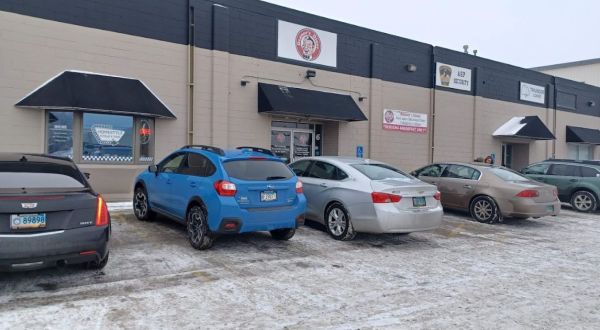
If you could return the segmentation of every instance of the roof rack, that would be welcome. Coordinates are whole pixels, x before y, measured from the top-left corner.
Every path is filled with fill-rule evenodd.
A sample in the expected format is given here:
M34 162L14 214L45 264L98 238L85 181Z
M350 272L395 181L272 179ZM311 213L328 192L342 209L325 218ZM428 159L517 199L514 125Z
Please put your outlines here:
M583 160L563 159L553 159L551 158L544 161L553 161L571 163L588 164L591 165L600 165L600 160Z
M238 147L235 149L242 150L250 150L254 152L257 152L267 154L271 156L275 156L273 152L270 150L264 148L248 146L240 146L242 147Z
M221 156L224 156L225 154L223 150L217 147L210 146L204 145L186 145L180 148L181 149L187 149L191 148L204 150L212 152L217 154Z

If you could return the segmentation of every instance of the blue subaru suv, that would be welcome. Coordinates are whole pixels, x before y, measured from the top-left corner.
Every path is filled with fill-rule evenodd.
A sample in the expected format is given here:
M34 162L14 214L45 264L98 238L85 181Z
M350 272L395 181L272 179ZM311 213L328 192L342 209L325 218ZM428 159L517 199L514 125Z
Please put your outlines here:
M303 224L306 201L302 189L302 184L286 164L269 150L253 147L240 147L234 150L225 151L215 147L199 145L188 145L172 153L157 165L152 165L136 178L133 197L134 213L138 219L146 221L151 219L158 213L186 225L188 240L194 248L202 250L210 248L218 234L230 234L259 231L270 231L273 238L280 240L288 240L294 235L297 227Z

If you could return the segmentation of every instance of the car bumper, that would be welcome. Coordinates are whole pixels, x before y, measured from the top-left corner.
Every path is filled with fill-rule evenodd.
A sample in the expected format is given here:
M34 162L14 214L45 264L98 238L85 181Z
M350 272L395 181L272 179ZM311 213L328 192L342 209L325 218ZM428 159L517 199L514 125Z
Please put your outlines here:
M412 232L436 229L441 225L443 213L442 205L433 208L421 209L398 210L393 204L381 204L374 207L376 216L368 221L360 221L360 227L355 229L360 232L377 233L408 233Z
M105 257L108 251L108 242L110 230L109 226L101 227L90 226L81 228L40 233L24 234L0 234L0 270L7 271L29 270L57 266L55 265L84 263L90 261L99 261Z
M506 217L516 217L525 218L532 217L536 218L551 215L559 215L561 208L561 204L559 200L543 203L537 203L532 200L528 199L523 199L512 203L512 209L508 210L505 213L503 210L503 215Z
M306 200L304 195L299 195L294 204L287 206L268 208L240 208L238 204L234 201L225 201L221 203L222 206L220 214L215 218L209 219L209 227L212 231L220 233L239 233L261 231L269 231L279 229L296 228L304 223L304 216L306 208ZM228 222L239 224L233 229L226 230L224 225Z

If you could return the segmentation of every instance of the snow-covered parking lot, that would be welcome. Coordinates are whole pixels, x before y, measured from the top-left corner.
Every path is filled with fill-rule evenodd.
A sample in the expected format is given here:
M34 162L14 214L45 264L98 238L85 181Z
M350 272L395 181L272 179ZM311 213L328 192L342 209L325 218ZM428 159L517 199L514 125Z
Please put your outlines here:
M184 228L166 219L160 219L152 223L140 223L128 212L114 213L111 259L104 271L88 271L73 267L21 273L0 274L0 329L54 328L58 329L151 328L344 328L553 328L597 328L600 323L600 214L583 214L564 209L560 216L531 220L508 220L503 224L489 225L475 223L461 213L446 213L442 228L432 232L414 233L407 236L387 235L359 235L353 242L338 242L331 239L316 225L304 226L290 242L275 241L266 233L221 237L210 251L195 251L186 241Z

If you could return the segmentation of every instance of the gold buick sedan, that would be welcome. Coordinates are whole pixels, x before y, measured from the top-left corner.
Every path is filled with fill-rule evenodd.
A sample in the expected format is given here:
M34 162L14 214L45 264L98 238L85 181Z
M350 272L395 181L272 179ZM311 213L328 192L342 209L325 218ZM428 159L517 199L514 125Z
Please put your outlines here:
M485 164L449 163L435 163L416 170L410 173L423 181L436 185L441 193L441 202L444 208L469 211L472 217L479 222L488 223L501 222L503 217L526 218L532 217L537 218L549 215L558 215L560 211L560 202L557 196L557 187L531 180L514 171L504 167Z

